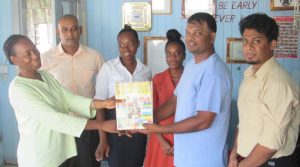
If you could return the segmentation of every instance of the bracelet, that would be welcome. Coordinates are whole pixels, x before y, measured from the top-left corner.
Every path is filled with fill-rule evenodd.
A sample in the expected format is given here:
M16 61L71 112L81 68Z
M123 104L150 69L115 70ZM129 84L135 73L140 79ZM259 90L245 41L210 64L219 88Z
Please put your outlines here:
M92 102L92 109L96 109L95 105L94 102L95 104L95 99L93 99Z

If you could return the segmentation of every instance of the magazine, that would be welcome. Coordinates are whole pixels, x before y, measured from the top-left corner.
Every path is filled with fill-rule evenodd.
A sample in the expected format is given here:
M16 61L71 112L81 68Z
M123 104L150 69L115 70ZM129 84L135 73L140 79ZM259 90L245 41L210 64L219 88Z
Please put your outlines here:
M152 82L148 81L142 82L135 82L115 83L115 99L123 99L126 101L116 104L116 111L117 129L120 130L144 129L143 123L153 123L153 103L152 86Z

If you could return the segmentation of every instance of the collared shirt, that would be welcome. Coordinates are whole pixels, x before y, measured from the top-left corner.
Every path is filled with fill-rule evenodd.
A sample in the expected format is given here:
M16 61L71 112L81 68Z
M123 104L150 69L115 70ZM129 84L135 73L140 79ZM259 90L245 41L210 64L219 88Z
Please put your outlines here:
M262 145L270 149L278 150L272 158L276 158L292 154L295 148L298 135L300 116L299 91L299 86L292 79L276 60L273 56L272 58L262 65L256 73L254 73L251 65L244 73L244 78L240 86L238 102L239 120L239 127L237 146L237 152L242 156L247 157L252 151L256 144Z
M91 112L89 107L92 100L79 96L73 94L61 86L48 72L42 70L38 72L41 74L43 81L16 76L14 80L11 83L9 89L9 96L10 102L14 110L18 124L18 128L20 136L17 153L19 166L24 167L53 167L58 166L67 159L77 154L75 141L73 136L80 136L87 122L86 118L74 117L67 113L76 112L86 117L95 117L95 111Z
M53 48L41 56L42 68L52 74L56 80L66 88L75 94L80 95L86 97L93 98L95 91L95 82L96 76L104 61L102 57L99 53L92 49L88 47L81 44L80 45L76 53L72 56L65 53L62 47L61 42L58 46Z
M196 64L194 59L188 62L185 67L184 71L178 84L175 90L175 94L177 97L177 101L175 117L175 123L197 115L198 112L207 111L215 113L215 117L210 127L204 130L194 132L178 134L174 134L174 162L176 167L223 167L227 166L227 148L226 141L229 123L232 86L232 81L231 74L226 64L221 60L217 54L213 54L203 62Z
M96 90L95 99L100 99L104 100L109 98L115 95L115 83L122 82L144 81L149 81L151 80L151 76L150 69L147 67L137 59L137 65L132 75L121 62L119 57L116 58L111 60L103 64L103 65L100 71L97 76L96 86Z

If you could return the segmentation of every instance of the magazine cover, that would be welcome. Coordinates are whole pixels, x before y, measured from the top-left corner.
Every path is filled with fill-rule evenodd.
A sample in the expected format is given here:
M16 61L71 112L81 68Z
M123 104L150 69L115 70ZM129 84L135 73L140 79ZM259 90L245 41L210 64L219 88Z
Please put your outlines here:
M148 81L143 82L137 82L115 83L115 99L125 99L125 101L121 103L116 103L116 109L117 129L120 130L127 130L140 129L144 129L143 123L153 123L153 103L152 86L152 82Z

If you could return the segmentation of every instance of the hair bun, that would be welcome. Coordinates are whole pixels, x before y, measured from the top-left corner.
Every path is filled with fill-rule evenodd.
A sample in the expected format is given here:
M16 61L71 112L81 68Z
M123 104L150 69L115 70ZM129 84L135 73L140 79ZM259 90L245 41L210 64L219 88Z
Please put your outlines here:
M178 40L180 40L181 36L181 34L175 29L171 29L167 31L166 35L169 41Z
M130 24L125 24L124 27L124 29L132 29Z

